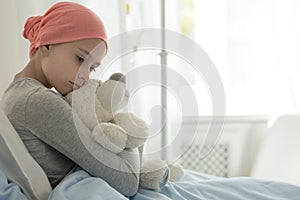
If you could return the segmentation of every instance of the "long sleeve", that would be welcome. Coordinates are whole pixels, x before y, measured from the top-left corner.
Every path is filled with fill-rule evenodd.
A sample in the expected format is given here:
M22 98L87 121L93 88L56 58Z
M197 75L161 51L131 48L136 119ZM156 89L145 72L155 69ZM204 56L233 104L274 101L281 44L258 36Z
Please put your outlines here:
M90 132L82 122L72 110L70 106L65 102L63 98L51 91L39 88L39 89L33 92L28 98L25 109L25 121L28 128L33 134L45 143L54 148L80 166L92 175L101 178L125 196L132 196L137 192L139 181L139 173L140 163L138 151L137 149L130 149L126 151L123 151L117 155L107 150L92 140L90 136Z

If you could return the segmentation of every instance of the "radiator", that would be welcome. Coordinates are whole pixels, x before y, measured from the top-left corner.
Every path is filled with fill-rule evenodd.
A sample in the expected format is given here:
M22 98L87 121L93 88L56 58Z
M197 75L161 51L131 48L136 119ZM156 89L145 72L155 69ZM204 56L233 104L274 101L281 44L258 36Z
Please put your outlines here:
M196 171L214 175L222 177L228 177L229 171L228 167L229 149L229 144L225 143L217 144L211 152L207 155L202 158L201 159L200 152L205 152L209 150L207 145L203 145L203 149L201 149L201 145L196 144L191 146L183 155L180 159L179 162L185 169L195 170ZM184 146L179 147L183 150L186 147Z
M181 130L185 137L176 144L177 149L172 150L171 154L185 169L189 169L204 173L210 174L222 177L245 176L249 175L261 140L265 132L267 119L266 117L243 117L235 116L233 117L226 117L223 127L219 135L214 144L214 148L211 149L211 144L205 143L209 127L212 130L218 130L214 128L219 122L210 123L210 121L204 117L200 118L200 124L197 130L194 128L199 118L194 118L190 117L183 120ZM196 136L192 143L189 141ZM172 155L180 155L179 158ZM211 150L209 153L204 154L203 152L207 152Z

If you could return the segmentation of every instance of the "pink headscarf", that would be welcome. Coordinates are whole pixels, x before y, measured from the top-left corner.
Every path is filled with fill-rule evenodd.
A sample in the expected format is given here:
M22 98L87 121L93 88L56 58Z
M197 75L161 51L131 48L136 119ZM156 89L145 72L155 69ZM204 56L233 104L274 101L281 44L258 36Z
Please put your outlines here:
M55 44L74 41L83 39L98 38L104 40L106 45L107 36L106 33L105 28L100 18L93 12L87 8L79 4L70 2L60 2L55 4L42 16L36 16L28 18L24 27L23 36L30 41L30 58L33 56L37 48L42 45Z

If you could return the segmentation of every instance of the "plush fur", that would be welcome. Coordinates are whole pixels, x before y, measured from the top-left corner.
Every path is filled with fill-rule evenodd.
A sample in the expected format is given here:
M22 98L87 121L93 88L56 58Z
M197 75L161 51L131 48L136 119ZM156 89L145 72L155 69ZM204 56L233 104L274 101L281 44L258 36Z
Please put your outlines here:
M125 76L119 73L117 73L112 75L109 79L104 82L94 80L90 80L82 87L68 94L66 98L69 103L78 116L90 130L95 141L107 149L115 153L119 153L126 148L137 148L141 149L147 138L148 134L147 132L148 128L147 124L141 119L132 113L118 112L119 110L127 105L129 96L126 86ZM147 161L143 160L141 166L140 183L140 187L149 189L158 190L170 180L175 181L179 180L183 175L183 168L179 165L173 165L162 160L155 160Z

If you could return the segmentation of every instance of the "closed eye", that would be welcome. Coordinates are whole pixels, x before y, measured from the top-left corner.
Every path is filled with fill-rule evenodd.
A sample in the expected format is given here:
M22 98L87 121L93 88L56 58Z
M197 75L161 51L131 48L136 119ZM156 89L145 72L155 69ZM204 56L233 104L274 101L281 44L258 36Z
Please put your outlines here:
M95 67L91 66L90 68L90 72L95 72Z
M90 72L95 72L97 67L101 66L100 65L100 63L96 62L98 63L93 64L90 68Z
M83 63L84 62L84 58L80 57L81 56L76 56L79 63Z

